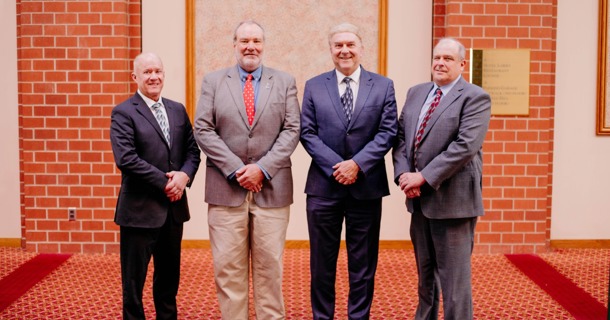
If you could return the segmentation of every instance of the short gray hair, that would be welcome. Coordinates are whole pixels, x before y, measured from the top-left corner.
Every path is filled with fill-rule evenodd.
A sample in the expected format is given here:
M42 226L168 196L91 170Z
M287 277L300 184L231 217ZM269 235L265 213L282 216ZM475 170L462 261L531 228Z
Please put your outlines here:
M263 32L263 40L265 40L265 31L263 27L259 23L254 20L245 20L243 21L242 21L235 27L234 32L233 41L236 42L237 40L237 31L242 25L247 24L255 25L259 27Z
M458 53L460 60L465 60L465 58L466 50L464 46L461 42L454 38L448 37L444 37L439 40L435 47L444 42L451 42L457 45L458 47Z
M332 38L335 34L339 33L348 32L353 34L357 36L361 43L362 45L362 39L358 27L350 23L345 22L331 28L329 32L328 37L329 45L330 43Z

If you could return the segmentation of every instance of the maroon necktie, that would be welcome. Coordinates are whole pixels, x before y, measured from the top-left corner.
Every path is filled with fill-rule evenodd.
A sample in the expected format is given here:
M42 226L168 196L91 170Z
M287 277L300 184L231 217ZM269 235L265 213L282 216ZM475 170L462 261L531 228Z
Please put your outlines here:
M416 135L414 143L414 150L413 154L414 164L414 168L416 168L417 162L417 151L421 142L422 137L426 127L431 115L439 104L441 98L442 92L440 88L436 88L434 99L430 105L430 106L421 122Z
M252 125L255 113L254 94L253 86L252 81L253 76L250 74L248 74L245 84L244 88L243 93L244 102L246 107L246 112L249 124Z

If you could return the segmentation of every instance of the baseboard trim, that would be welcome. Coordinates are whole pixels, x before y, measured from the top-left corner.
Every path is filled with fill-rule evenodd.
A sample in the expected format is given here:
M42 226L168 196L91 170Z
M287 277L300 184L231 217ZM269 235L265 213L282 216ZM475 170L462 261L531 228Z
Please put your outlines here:
M556 249L583 249L587 248L598 249L610 249L610 239L598 239L596 240L550 240L550 247Z
M380 249L413 249L412 241L408 240L381 240L379 246ZM207 249L211 248L209 240L182 240L182 248L187 249ZM287 240L285 244L285 249L309 249L309 240ZM345 241L341 241L341 248L345 248Z
M180 246L184 249L209 249L211 248L209 240L182 240L182 245Z
M21 247L21 239L19 238L0 238L0 247Z

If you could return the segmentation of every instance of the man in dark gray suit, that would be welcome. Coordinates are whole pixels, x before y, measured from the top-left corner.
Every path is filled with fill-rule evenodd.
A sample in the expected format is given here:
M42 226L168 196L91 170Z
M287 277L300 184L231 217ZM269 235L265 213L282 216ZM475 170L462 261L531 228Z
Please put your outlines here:
M115 161L122 174L121 186L116 207L115 221L120 227L120 252L123 295L123 319L146 319L141 297L151 256L154 257L153 293L157 319L177 319L176 297L179 285L181 244L184 222L190 218L185 188L192 183L200 162L200 153L194 138L191 124L183 104L161 97L164 80L164 71L162 61L156 54L142 53L135 58L132 77L138 86L137 93L114 108L111 115L110 137Z
M331 29L328 40L335 69L308 80L305 85L301 120L301 143L312 158L308 173L305 189L307 195L306 206L310 241L311 297L313 319L333 319L335 308L335 288L336 270L343 220L346 225L346 243L348 258L349 281L348 314L349 319L368 319L373 301L374 283L378 257L382 200L389 192L384 156L392 147L397 131L397 113L393 83L390 79L365 70L359 63L364 50L357 26L345 23Z
M489 126L491 105L490 96L478 86L469 83L460 77L465 65L465 47L456 40L445 37L433 49L432 74L433 81L414 86L408 92L400 118L398 140L393 152L395 180L407 197L407 209L412 213L410 231L415 253L419 277L418 288L419 301L415 319L437 319L439 307L439 295L442 290L445 319L473 319L471 280L471 258L474 242L474 234L477 217L484 214L482 198L482 146Z
M195 134L197 142L207 157L205 195L205 200L208 204L208 220L214 267L217 294L223 319L248 319L248 299L250 260L251 264L256 317L260 319L285 319L285 310L282 292L282 260L289 215L289 207L293 200L293 184L290 157L298 143L300 118L295 79L286 73L262 65L265 38L263 28L255 21L246 21L239 24L234 33L234 47L237 65L208 74L203 79L195 120Z

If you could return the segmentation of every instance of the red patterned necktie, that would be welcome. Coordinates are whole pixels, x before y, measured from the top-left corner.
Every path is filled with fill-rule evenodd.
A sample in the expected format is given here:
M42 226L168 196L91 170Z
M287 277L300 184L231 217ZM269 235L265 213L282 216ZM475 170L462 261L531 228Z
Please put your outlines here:
M249 124L252 125L255 113L254 94L253 86L252 82L253 76L250 74L248 74L245 84L244 88L243 93L244 102L246 107L246 112Z
M414 163L414 169L417 165L417 152L424 132L431 115L439 104L441 98L442 92L440 88L437 88L435 92L434 98L430 105L430 106L421 122L416 135L414 143L413 155Z

